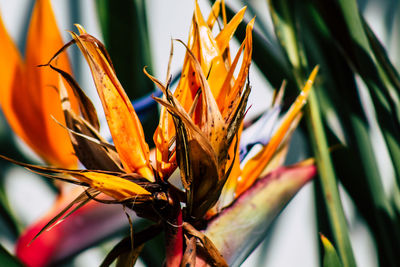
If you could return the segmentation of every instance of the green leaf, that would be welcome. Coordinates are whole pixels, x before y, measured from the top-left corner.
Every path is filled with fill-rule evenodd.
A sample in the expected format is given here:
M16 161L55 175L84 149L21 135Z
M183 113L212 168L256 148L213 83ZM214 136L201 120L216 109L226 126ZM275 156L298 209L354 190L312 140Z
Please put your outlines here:
M333 159L336 172L360 212L368 223L374 236L379 255L380 265L385 266L398 266L396 251L400 250L398 223L394 215L392 204L385 194L381 175L378 168L377 157L373 149L373 141L370 136L370 124L366 116L366 111L361 103L359 93L360 87L355 82L353 69L347 58L343 56L343 50L337 47L337 42L331 34L323 18L312 6L304 7L301 21L303 38L307 48L307 57L310 62L318 62L321 66L321 75L324 82L317 90L318 99L321 104L325 125L334 116L344 134L345 148L333 153ZM336 144L340 140L331 138L331 144ZM331 128L331 131L338 133L336 129Z
M345 217L338 189L337 180L330 155L329 148L323 123L320 105L315 91L311 91L309 98L309 103L306 107L307 115L307 121L309 136L315 156L319 174L321 186L334 239L339 251L342 260L345 266L355 266L355 260L353 255ZM277 1L273 0L269 1L272 20L273 20L276 34L283 48L286 52L288 59L291 63L298 88L302 87L306 79L305 72L308 67L303 44L298 32L296 12L302 6L290 1Z
M338 267L343 266L337 254L335 249L331 243L324 235L320 234L320 236L324 249L324 253L323 266L326 267Z
M339 0L333 3L321 1L316 5L321 13L335 41L340 47L343 53L349 61L355 73L359 74L367 86L368 91L371 96L376 114L377 121L381 129L392 160L392 163L396 171L397 184L400 184L400 143L394 140L400 140L400 116L399 93L397 85L391 88L389 81L394 85L397 74L393 73L394 69L389 66L383 57L381 48L370 32L368 35L368 28L363 21L358 9L356 1L352 0L348 1Z

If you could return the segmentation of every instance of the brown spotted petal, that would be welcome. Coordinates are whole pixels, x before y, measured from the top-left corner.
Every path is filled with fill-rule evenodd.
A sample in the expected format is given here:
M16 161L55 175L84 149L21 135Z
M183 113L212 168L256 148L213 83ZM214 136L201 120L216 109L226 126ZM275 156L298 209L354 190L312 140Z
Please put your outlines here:
M115 145L126 172L136 172L154 182L154 176L149 159L149 147L145 141L143 129L138 117L129 99L116 76L115 72L103 45L95 38L85 33L83 28L78 26L81 33L80 37L76 33L71 33L82 53L85 57L89 65L99 95L102 102L106 117L113 139Z
M186 191L187 199L188 213L198 217L203 215L196 212L197 207L201 206L201 204L207 201L208 193L216 188L219 181L217 156L210 142L201 130L195 125L190 117L174 96L155 78L147 74L160 88L164 93L167 100L156 98L154 99L163 105L173 116L176 129L176 146L178 161L181 173L181 179Z
M192 121L188 115L178 103L174 106L167 102L161 99L155 99L161 104L167 108L169 112L178 118L176 124L177 130L177 151L181 153L177 155L179 164L181 171L181 178L187 192L188 197L187 202L189 213L192 214L191 210L193 207L193 216L198 217L204 214L197 214L195 209L208 199L208 193L216 188L219 180L217 164L217 157L210 143L204 135Z

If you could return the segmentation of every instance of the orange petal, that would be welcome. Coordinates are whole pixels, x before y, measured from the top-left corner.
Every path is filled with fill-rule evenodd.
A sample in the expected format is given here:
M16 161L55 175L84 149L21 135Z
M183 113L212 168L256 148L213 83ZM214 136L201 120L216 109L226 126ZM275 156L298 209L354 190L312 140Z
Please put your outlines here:
M254 157L247 162L244 167L242 173L242 182L238 184L236 193L239 195L252 185L256 179L260 176L264 169L270 161L279 146L286 135L289 129L304 105L305 105L308 95L318 71L318 66L314 68L314 69L310 75L302 91L284 117L283 121L266 146Z
M50 115L63 122L63 116L57 91L50 86L57 86L58 80L56 73L48 75L52 70L40 70L36 65L45 63L62 45L52 10L48 1L37 1L33 13L27 41L27 64L24 69L19 53L5 30L4 25L0 21L0 37L2 41L0 45L0 54L2 59L0 65L2 71L0 75L2 85L0 99L3 111L9 123L17 135L21 138L38 154L46 161L56 166L71 167L76 166L77 161L72 149L67 132L54 122ZM68 63L59 65L69 70ZM60 63L66 62L66 59L61 59Z
M226 136L227 126L223 120L219 110L216 102L213 96L207 80L201 68L200 64L189 49L187 52L191 59L194 67L195 72L197 76L200 81L202 92L202 119L200 127L203 132L210 142L216 154L218 155L223 145L225 145L224 139Z
M0 65L0 102L2 110L8 122L16 134L21 138L29 145L33 147L33 141L30 139L31 135L25 131L35 125L32 121L34 117L33 112L28 110L29 104L29 98L24 97L24 84L23 67L21 58L19 52L8 34L0 16Z
M225 81L228 71L221 51L217 42L212 35L210 28L215 22L213 20L220 10L220 4L218 0L214 5L206 24L204 20L196 0L196 6L192 24L189 35L188 46L195 58L199 61L203 75L208 75L207 82L212 94L208 94L207 99L214 98L218 95ZM187 112L192 107L195 96L202 83L200 78L195 75L198 71L190 59L189 53L186 53L181 78L174 94L174 95ZM153 138L157 148L158 171L167 172L171 165L167 161L170 152L168 149L171 139L175 135L175 131L172 119L164 107L162 107L159 126ZM223 35L221 35L220 40L221 46L225 48L229 45L226 41L233 33L237 23L242 19L244 12L244 8L235 18ZM193 122L201 128L202 121L208 121L201 117L205 114L202 110L202 105L197 105L195 110Z
M223 25L225 26L227 23L227 18L225 4L225 0L223 0L221 1L222 11Z
M220 50L220 51L224 51L227 46L229 46L229 42L233 36L234 33L237 28L242 20L243 20L244 14L246 10L246 7L243 7L231 20L221 31L217 36L215 39L217 43Z
M242 52L246 41L246 38L242 43L235 57L233 62L231 64L229 71L226 76L223 84L219 93L219 94L216 99L219 107L223 115L225 112L225 116L226 118L226 113L227 107L225 106L227 94L231 91L231 84L233 84L235 80L233 75L240 58Z
M243 55L242 64L237 78L233 86L230 91L226 94L225 101L224 110L224 114L229 116L236 107L237 104L241 99L237 96L241 94L245 83L248 76L249 68L251 63L252 51L252 30L254 25L255 17L248 24L246 30L246 36L244 41L245 45Z
M195 28L198 32L198 40L200 48L200 56L197 61L199 61L203 71L206 75L208 79L207 79L214 97L218 96L225 79L225 77L228 72L226 67L225 62L222 56L223 51L220 50L216 41L213 36L211 31L205 21L201 13L201 12L198 4L196 0L195 15L195 21L196 23Z
M219 15L221 4L221 0L216 0L218 1L215 1L212 7L212 9L207 20L207 24L211 31L215 23L216 22Z
M81 36L72 33L73 38L77 41L78 46L85 57L90 67L95 84L102 103L113 140L126 172L136 172L150 180L154 180L154 177L149 159L149 147L145 141L143 129L138 117L129 99L116 76L111 64L103 50L103 45L92 36L85 34Z
M32 16L28 32L26 50L26 92L22 95L30 101L30 106L25 107L35 114L34 121L35 129L29 129L33 131L35 147L39 150L39 154L47 161L55 165L66 167L71 167L76 166L77 161L73 153L73 149L67 131L58 125L52 118L51 115L59 122L64 123L64 118L58 94L56 89L58 84L58 74L50 69L46 68L37 68L38 65L46 63L58 50L63 44L49 0L38 0L35 5ZM57 67L71 73L71 70L67 55L60 55L57 61ZM77 112L78 108L76 99L71 97L71 102L73 109ZM71 96L74 95L69 87L68 88Z
M171 156L169 149L170 143L175 135L175 127L171 116L165 107L161 107L160 119L158 127L155 132L153 138L157 152L156 154L157 158L157 170L161 177L168 176L175 165L175 152ZM199 81L196 79L195 74L188 55L186 55L184 61L181 77L174 93L174 95L184 109L188 112L191 107L197 91L200 87ZM198 55L199 50L197 41L198 37L198 33L194 29L194 25L191 25L188 44L194 54ZM169 157L172 157L170 162Z

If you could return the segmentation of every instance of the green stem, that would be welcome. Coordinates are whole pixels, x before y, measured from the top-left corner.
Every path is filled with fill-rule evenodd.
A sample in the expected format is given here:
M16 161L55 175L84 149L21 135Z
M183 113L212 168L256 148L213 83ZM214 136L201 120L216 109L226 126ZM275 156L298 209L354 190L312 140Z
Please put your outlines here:
M344 267L356 266L348 232L345 216L340 198L337 182L325 134L323 127L320 110L315 91L310 92L307 109L308 120L307 120L311 141L315 156L319 174L322 191L327 209L330 223L331 223L332 231L336 246L341 257Z

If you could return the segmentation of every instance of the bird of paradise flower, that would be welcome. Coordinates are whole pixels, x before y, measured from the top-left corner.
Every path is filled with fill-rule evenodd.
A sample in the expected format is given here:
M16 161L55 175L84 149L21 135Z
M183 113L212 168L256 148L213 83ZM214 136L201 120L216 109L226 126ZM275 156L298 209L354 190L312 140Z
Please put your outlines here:
M164 93L163 98L155 98L162 106L159 125L154 135L156 159L154 163L150 161L150 150L144 139L144 133L137 115L117 78L110 59L103 44L78 25L79 35L71 32L73 39L57 52L46 65L61 75L57 86L65 119L64 132L68 131L76 155L87 170L76 170L69 168L44 167L14 162L42 175L88 188L41 230L39 234L65 216L74 205L80 207L93 200L105 203L119 203L136 212L139 216L153 221L154 225L131 237L132 242L131 263L138 257L143 243L159 232L164 231L167 239L166 266L176 266L181 264L198 265L225 266L242 261L255 245L254 230L263 230L295 192L315 174L315 168L311 160L289 168L277 168L282 164L290 136L297 124L317 71L313 71L302 92L287 112L269 140L255 156L249 156L241 163L239 155L239 146L248 97L251 89L248 79L252 50L252 33L254 19L248 23L245 37L235 57L231 60L229 44L236 28L243 19L245 8L240 11L227 23L222 1L216 1L207 20L204 19L196 2L188 43L180 81L173 94L170 89L170 79L164 83L144 71ZM114 144L109 144L98 134L99 126L95 109L74 79L65 69L54 63L71 44L77 44L88 64L103 106ZM215 38L211 31L221 11L223 26ZM178 169L181 185L173 184L168 180ZM229 230L244 226L248 228L233 236ZM274 108L280 105L282 90L274 100ZM238 75L233 76L241 56L242 60ZM236 227L228 227L234 217ZM77 99L77 108L73 108L73 98ZM106 258L105 263L111 263L113 256Z

